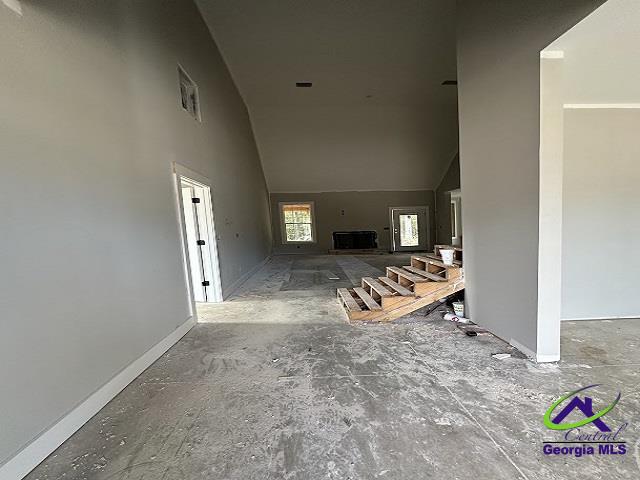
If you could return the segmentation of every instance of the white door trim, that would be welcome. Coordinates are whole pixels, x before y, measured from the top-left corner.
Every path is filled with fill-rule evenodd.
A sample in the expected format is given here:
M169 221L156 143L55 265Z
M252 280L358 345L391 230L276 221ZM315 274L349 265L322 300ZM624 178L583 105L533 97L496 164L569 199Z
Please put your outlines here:
M426 234L426 250L431 252L432 248L431 242L430 213L430 209L428 205L424 205L420 206L395 206L389 207L389 230L391 238L391 242L390 243L392 251L395 252L399 250L396 250L394 230L393 212L394 210L415 209L425 209L426 215L425 236Z
M223 301L220 269L215 224L212 195L212 183L207 177L175 162L173 164L175 188L177 194L177 198L181 236L182 240L182 252L188 293L194 314L196 312L189 258L188 257L187 238L184 215L182 207L183 201L181 184L182 180L196 185L202 187L205 191L203 198L205 209L207 213L205 218L206 224L208 240L207 245L211 262L210 268L212 273L212 278L209 280L212 287L213 301L208 303L215 303Z

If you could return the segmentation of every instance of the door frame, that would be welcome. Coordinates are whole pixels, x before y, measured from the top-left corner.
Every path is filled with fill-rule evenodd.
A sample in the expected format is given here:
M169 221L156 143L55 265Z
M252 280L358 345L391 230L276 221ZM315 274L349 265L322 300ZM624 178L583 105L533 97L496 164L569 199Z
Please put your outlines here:
M192 311L192 315L196 313L195 301L189 257L189 250L187 246L187 239L186 226L183 209L182 184L183 179L192 184L204 189L203 201L205 209L206 235L208 240L205 244L208 248L211 265L209 265L212 275L210 282L212 297L207 303L217 303L223 301L221 278L213 204L211 181L206 177L176 162L173 162L174 184L178 209L178 214L185 281Z
M389 207L389 226L391 251L396 252L403 252L396 249L394 231L393 210L407 209L411 210L424 209L425 211L426 223L425 229L426 233L426 251L432 251L431 238L430 213L430 209L428 205L424 205L420 206L397 206Z

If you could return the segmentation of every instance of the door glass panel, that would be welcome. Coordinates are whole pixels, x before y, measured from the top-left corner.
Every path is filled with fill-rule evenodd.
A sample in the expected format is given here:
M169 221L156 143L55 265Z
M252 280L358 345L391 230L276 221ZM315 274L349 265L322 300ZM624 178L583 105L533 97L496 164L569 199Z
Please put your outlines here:
M399 214L400 234L400 246L404 247L419 246L418 214Z

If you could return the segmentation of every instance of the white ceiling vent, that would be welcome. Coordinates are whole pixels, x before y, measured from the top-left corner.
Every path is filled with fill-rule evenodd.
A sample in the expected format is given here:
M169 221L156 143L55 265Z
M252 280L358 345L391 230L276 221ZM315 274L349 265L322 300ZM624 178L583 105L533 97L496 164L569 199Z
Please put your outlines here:
M182 67L178 65L178 70L180 94L180 99L182 108L198 121L201 121L200 104L198 91L198 87L195 83Z

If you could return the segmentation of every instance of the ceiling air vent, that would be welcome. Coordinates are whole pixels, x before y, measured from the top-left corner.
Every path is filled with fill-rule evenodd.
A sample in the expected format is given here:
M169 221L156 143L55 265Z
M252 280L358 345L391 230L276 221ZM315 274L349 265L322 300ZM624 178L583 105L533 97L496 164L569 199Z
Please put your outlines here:
M313 83L311 82L296 82L296 87L299 88L311 88L313 85Z

